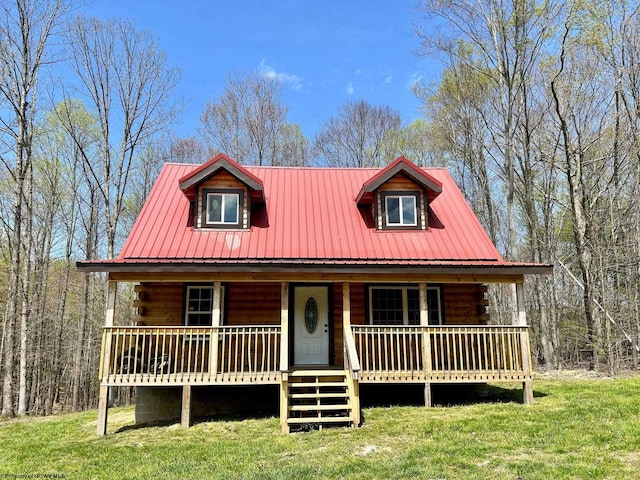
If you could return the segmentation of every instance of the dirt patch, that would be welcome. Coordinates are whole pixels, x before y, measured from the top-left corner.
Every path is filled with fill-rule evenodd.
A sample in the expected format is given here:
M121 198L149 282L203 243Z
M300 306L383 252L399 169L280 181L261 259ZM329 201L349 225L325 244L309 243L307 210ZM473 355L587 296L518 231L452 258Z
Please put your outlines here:
M357 449L356 455L361 456L366 456L377 453L390 452L391 450L390 448L373 445L365 445Z

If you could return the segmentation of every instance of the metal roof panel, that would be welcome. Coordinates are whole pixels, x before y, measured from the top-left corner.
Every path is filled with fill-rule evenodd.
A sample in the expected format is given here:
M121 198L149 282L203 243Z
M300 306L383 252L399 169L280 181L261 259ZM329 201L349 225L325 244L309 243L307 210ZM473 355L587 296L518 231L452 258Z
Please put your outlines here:
M189 201L180 190L178 182L200 166L184 164L165 164L118 258L120 262L169 259L177 261L224 261L235 259L240 262L294 259L313 261L386 262L488 261L500 263L502 259L448 172L442 168L425 169L425 174L442 184L442 192L430 208L430 226L428 230L378 230L367 224L355 200L363 185L382 169L327 168L244 167L249 173L263 182L265 199L264 210L252 216L253 224L249 231L235 231L195 229L189 222Z

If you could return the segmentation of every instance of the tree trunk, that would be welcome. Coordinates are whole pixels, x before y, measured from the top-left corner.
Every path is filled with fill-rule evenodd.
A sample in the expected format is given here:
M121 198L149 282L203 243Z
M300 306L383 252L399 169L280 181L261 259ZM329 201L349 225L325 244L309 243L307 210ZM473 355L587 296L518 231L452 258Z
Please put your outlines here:
M27 412L27 382L28 348L29 323L31 308L31 268L32 232L33 212L32 208L33 192L33 171L32 169L30 148L26 148L26 153L29 160L27 168L26 185L25 191L27 192L25 208L26 217L23 222L25 222L23 247L24 256L23 263L22 288L22 303L20 319L20 350L19 375L18 416L24 416Z

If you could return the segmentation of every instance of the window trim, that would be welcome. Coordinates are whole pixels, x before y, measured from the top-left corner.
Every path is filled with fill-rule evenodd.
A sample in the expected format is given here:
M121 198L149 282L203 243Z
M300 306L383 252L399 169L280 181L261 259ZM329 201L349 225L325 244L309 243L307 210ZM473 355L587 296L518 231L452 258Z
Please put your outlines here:
M201 203L202 207L201 216L201 223L202 227L209 228L236 229L243 228L244 208L244 190L238 189L204 188L202 191L202 196ZM237 222L224 222L224 199L226 195L232 195L237 196L238 200L237 213ZM223 203L221 221L218 222L209 220L209 195L222 195Z
M376 284L367 286L367 322L369 325L388 326L401 326L392 324L373 324L373 290L402 290L403 312L403 321L402 326L417 326L421 323L413 324L409 324L408 294L408 290L412 290L419 291L419 285L396 285ZM428 291L436 291L438 317L437 322L434 322L430 314L428 318L430 326L435 326L444 325L444 317L442 297L442 285L426 285L428 301ZM426 308L429 310L429 303Z
M383 191L381 194L382 224L384 229L390 229L401 230L403 229L410 230L422 229L420 202L420 192L416 191ZM415 223L403 223L403 210L402 208L403 198L412 198L414 202ZM400 223L390 223L388 217L387 198L399 198L399 207Z
M212 322L214 285L210 283L191 283L185 284L183 300L183 326L203 327L212 326ZM188 309L189 307L189 292L193 289L202 289L206 288L211 290L211 310L207 311L190 312ZM209 314L209 323L206 325L193 325L188 323L189 313L200 314ZM224 283L221 287L220 312L220 325L224 325L225 323L224 319L226 298L226 289Z

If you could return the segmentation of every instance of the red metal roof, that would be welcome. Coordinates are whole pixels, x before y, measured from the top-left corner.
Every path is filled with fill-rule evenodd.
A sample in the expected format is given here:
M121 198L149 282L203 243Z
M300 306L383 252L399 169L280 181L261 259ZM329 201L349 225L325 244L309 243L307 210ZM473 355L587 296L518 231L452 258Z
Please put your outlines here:
M410 165L436 186L441 186L441 193L430 205L428 230L376 230L364 207L359 209L356 198L365 186L379 178L384 169L267 167L240 167L242 175L248 175L263 187L265 203L252 210L251 229L244 230L196 229L189 220L189 200L180 189L180 184L211 167L211 161L202 166L187 164L165 164L120 254L117 259L78 263L80 268L109 271L124 267L140 269L171 265L189 266L195 270L212 266L223 268L251 268L255 266L330 268L378 266L387 267L475 268L546 267L532 264L504 262L448 172L440 168L422 170Z

